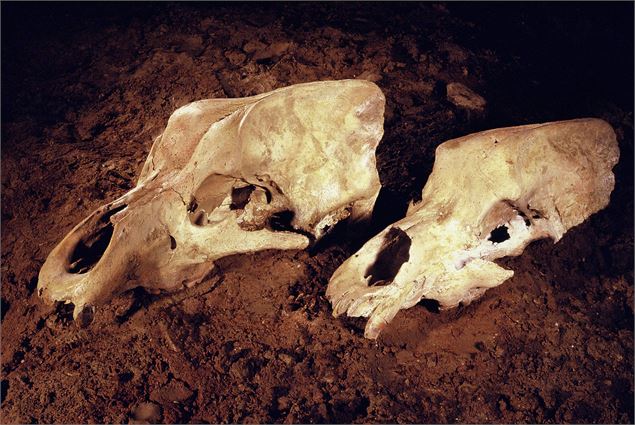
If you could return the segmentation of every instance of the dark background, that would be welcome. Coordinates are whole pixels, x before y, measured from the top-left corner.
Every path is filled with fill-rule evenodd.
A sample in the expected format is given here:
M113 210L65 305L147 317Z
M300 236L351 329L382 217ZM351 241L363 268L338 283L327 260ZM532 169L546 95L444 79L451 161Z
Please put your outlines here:
M24 3L2 2L2 422L251 422L633 422L633 3ZM439 313L424 303L399 314L377 343L362 339L363 320L333 319L323 294L330 275L355 249L341 230L311 252L268 252L228 258L220 263L222 282L205 293L173 304L137 289L98 309L93 325L83 330L71 321L66 306L44 306L34 293L39 268L54 245L89 212L132 188L153 140L175 108L202 98L246 96L296 83L321 79L355 78L360 75L375 80L387 97L385 135L376 153L383 187L371 226L375 231L402 217L409 201L418 199L433 164L435 147L444 140L488 128L591 116L606 119L616 130L621 152L611 204L554 245L545 240L532 244L521 257L504 261L517 275L469 306ZM474 115L447 101L445 84L460 81L487 99L487 112ZM257 55L276 41L291 43L283 53Z

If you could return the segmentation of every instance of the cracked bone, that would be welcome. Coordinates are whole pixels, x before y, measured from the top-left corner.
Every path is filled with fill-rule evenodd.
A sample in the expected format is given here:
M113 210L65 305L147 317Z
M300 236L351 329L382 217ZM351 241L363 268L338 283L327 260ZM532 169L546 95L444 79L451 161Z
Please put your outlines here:
M163 133L155 140L135 188L118 199L99 208L74 228L50 253L39 274L38 293L47 300L73 302L75 318L87 307L106 302L115 295L133 287L142 286L153 292L175 290L198 283L212 270L215 260L229 255L267 249L302 249L321 237L339 220L362 221L369 217L380 187L375 161L375 150L383 134L384 95L375 84L357 79L299 84L249 98L203 100L186 105L173 113Z
M422 201L410 207L405 218L393 224L374 237L336 270L329 283L326 295L332 304L334 317L345 313L354 317L369 317L364 334L374 340L400 309L412 307L424 298L437 300L443 309L469 303L490 288L500 285L514 274L493 261L506 256L519 256L530 242L544 237L559 241L564 233L607 205L614 186L613 168L620 157L615 134L610 125L599 119L574 120L491 130L444 142L437 149L433 170L422 192Z

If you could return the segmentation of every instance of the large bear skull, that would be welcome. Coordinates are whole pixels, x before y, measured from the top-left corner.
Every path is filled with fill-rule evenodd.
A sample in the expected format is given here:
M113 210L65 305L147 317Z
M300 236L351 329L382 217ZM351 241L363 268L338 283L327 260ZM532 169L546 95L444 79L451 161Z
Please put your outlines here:
M380 187L375 161L375 150L383 134L384 95L377 86L367 81L346 80L295 85L249 98L201 100L182 107L171 116L163 133L153 145L135 188L120 198L98 209L73 229L49 255L39 274L38 293L47 299L75 303L75 318L85 307L104 302L117 293L136 286L143 286L152 290L173 290L194 284L211 271L215 260L228 255L266 249L302 249L342 219L359 220L369 215Z
M405 218L391 225L368 242L335 272L328 286L327 295L333 306L333 314L369 317L364 336L374 339L400 309L409 308L424 298L437 300L441 307L447 308L472 301L488 289L499 285L512 276L514 272L498 266L493 260L506 256L518 256L532 240L548 237L557 242L568 229L581 223L588 217L606 206L614 186L613 168L619 157L616 137L610 125L599 119L576 120L490 130L442 143L437 149L433 170L423 190L421 203L411 206Z

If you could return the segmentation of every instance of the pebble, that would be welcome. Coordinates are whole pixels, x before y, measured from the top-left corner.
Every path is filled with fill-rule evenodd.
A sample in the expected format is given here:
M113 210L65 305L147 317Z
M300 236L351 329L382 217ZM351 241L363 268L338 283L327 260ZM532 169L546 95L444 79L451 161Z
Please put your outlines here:
M258 61L270 59L278 57L285 53L291 46L291 42L277 42L270 45L263 49L256 51L253 57L253 61Z
M332 372L328 372L324 375L323 380L323 381L329 384L331 384L336 381L334 380L336 379L333 373Z
M383 77L378 73L373 72L369 71L364 71L363 73L356 77L356 79L361 80L365 80L369 81L374 82L380 81Z
M448 84L446 88L447 92L447 98L451 103L460 108L481 113L485 111L486 104L486 100L478 94L471 90L471 89L460 83L454 82Z
M293 362L293 357L287 354L283 353L278 355L279 359L281 360L288 365L292 364Z
M160 408L157 404L149 402L138 404L134 409L132 413L134 421L139 421L156 422L160 421L161 417L161 412Z
M242 48L244 52L249 54L266 48L266 45L259 41L255 40L251 40L246 43Z
M240 52L235 51L232 51L225 53L225 56L229 61L232 65L237 66L241 64L245 61L246 57L246 55Z
M278 408L278 410L282 411L287 410L290 406L290 399L284 395L277 400Z

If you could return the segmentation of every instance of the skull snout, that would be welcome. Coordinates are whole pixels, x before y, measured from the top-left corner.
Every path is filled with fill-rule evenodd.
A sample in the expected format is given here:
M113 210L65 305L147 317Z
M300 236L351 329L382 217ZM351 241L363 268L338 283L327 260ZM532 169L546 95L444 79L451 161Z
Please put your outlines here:
M85 297L85 283L94 279L95 270L101 268L100 264L112 248L113 237L116 233L116 226L117 216L125 213L128 206L124 200L120 199L100 208L75 227L51 253L41 269L38 282L38 294L51 302L56 300L70 302L72 297L80 302L75 301L75 317L82 310L84 305L92 302L92 297Z

